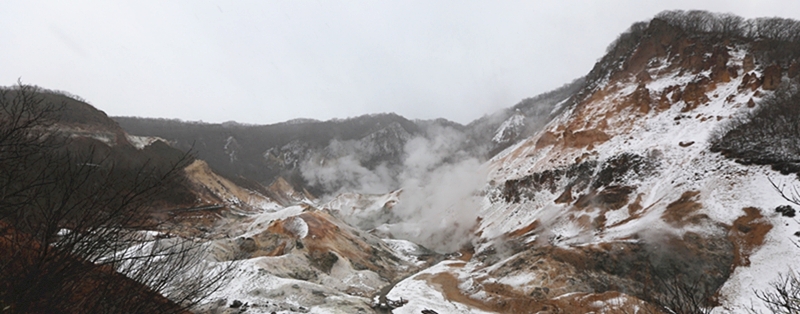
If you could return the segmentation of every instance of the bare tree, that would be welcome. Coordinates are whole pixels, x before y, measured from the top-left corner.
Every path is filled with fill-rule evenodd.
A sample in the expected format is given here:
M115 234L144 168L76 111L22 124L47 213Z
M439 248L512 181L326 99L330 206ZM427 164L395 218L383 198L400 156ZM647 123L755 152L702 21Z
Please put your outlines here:
M182 180L181 170L193 159L188 153L168 161L152 160L128 163L116 159L104 150L100 142L75 140L60 133L56 127L63 106L45 102L38 88L21 84L13 88L0 89L0 312L12 313L182 313L212 292L226 273L218 270L208 277L202 263L205 252L196 241L175 238L157 239L152 236L162 222L150 215L152 202ZM180 286L193 288L187 290L175 289Z
M771 178L767 178L773 187L781 196L783 198L787 201L796 205L800 206L800 190L798 190L797 186L792 185L790 188L785 185L779 187Z
M797 277L797 273L791 273L788 275L781 275L778 280L771 283L771 289L767 291L755 291L756 296L760 299L771 313L784 314L795 314L800 313L800 281ZM756 312L752 310L750 312Z
M717 16L719 17L718 26L719 27L718 31L727 36L744 36L745 20L744 18L739 16L728 13Z
M711 283L713 279L709 276L705 274L691 274L679 269L679 266L673 264L658 270L654 268L650 272L650 276L653 284L655 285L652 290L645 294L646 299L659 307L660 311L665 313L684 314L698 314L711 313L713 306L710 306L709 298L715 293Z

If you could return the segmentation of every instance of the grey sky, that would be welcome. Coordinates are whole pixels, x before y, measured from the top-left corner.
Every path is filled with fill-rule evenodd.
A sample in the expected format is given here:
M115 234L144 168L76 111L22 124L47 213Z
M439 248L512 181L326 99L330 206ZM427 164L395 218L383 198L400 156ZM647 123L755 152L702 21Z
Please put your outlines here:
M370 1L103 1L53 1L3 0L0 5L0 85L13 85L20 77L23 82L75 93L110 115L129 115L219 122L231 120L262 124L301 118L329 119L350 117L368 113L395 112L410 118L445 118L465 123L491 112L559 86L587 73L611 41L635 21L647 20L664 9L702 9L717 12L731 12L745 17L776 16L800 19L800 0L708 1Z

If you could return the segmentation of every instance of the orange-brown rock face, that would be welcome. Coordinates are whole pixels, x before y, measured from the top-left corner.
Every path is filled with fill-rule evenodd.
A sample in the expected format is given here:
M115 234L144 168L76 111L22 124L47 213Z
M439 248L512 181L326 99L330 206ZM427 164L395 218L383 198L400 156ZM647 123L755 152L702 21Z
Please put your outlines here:
M705 86L708 82L704 80L693 82L686 85L683 91L682 96L682 100L685 104L681 111L686 113L695 109L699 106L708 102L709 99L705 92Z
M744 57L743 62L743 72L746 73L753 71L755 68L755 59L753 55L752 54L748 54Z
M357 269L367 269L375 272L386 278L393 278L396 274L395 259L382 243L369 243L362 237L356 234L356 230L324 211L310 209L298 215L274 221L267 227L265 231L253 237L256 246L248 257L267 256L278 256L288 254L295 248L306 252L312 265L329 274L332 266L340 258L347 259L348 263Z
M649 114L653 102L650 91L644 84L640 84L634 92L630 96L630 101L634 109L643 115Z
M748 91L746 90L754 91L760 87L761 87L762 81L755 73L747 73L742 80L738 88L739 92Z
M774 227L764 217L758 208L748 207L743 209L745 214L736 219L729 232L728 238L735 245L735 258L734 262L735 266L750 266L750 261L749 256L759 247L764 244L766 234Z
M764 71L763 83L762 86L764 90L776 90L781 81L782 74L782 70L780 66L776 65L772 65L765 68Z
M710 58L706 60L705 68L711 70L710 79L715 82L729 82L732 74L735 76L737 71L727 66L731 56L729 54L727 49L723 46L716 46Z

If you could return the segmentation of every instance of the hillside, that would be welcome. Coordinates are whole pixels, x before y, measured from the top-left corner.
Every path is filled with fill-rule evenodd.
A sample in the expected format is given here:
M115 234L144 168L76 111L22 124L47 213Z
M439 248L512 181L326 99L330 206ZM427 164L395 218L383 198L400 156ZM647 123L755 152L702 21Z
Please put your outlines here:
M769 182L796 186L794 150L785 148L798 134L793 125L795 111L789 110L798 84L795 38L770 37L770 20L739 21L741 27L724 30L717 29L730 16L666 11L649 22L637 23L609 47L609 51L571 93L554 104L544 126L469 171L448 163L448 176L422 177L428 194L416 194L412 186L387 194L344 194L309 210L338 215L345 221L384 238L388 244L404 238L446 254L425 269L388 287L387 300L408 300L393 313L416 313L428 309L441 313L460 312L541 313L698 312L739 313L752 307L766 310L753 291L770 291L770 284L791 271L800 251L792 243L799 224L775 209L793 206ZM512 129L526 119L515 107L495 130ZM309 310L334 311L330 303L300 299L297 304L310 304ZM245 293L246 289L233 295L252 304L263 304L264 298ZM481 184L459 184L476 177L482 177ZM768 129L758 119L778 121ZM502 139L506 131L493 133L491 139ZM452 199L439 193L459 195Z
M446 131L451 146L450 150L484 161L505 148L536 132L551 116L556 105L568 97L584 83L579 79L556 90L524 100L512 107L481 118L465 126L444 119L412 121L395 114L368 115L340 120L320 121L301 119L270 125L244 125L233 122L217 124L131 117L112 117L130 134L164 139L175 147L185 151L191 150L222 174L231 179L243 178L268 186L281 177L298 190L307 190L317 197L357 188L362 184L341 180L320 180L318 168L311 165L326 161L351 163L356 172L385 172L390 175L397 175L402 172L405 146L413 139L422 138L431 140ZM380 190L385 193L400 186L395 182L383 182L388 186Z
M587 77L587 85L572 97L565 110L546 126L544 130L495 156L487 165L491 170L475 238L475 252L470 262L449 262L399 284L395 296L422 295L440 290L447 298L463 300L467 308L503 312L565 311L570 312L612 312L667 309L681 313L719 312L741 313L751 306L764 307L752 292L771 290L770 283L791 272L800 252L792 243L798 222L775 211L778 206L793 206L772 187L769 180L796 186L793 164L797 157L790 143L798 134L791 121L797 121L795 111L771 109L776 105L796 107L791 97L798 87L796 38L770 37L768 19L739 22L750 27L721 32L714 27L728 16L665 12L655 19L635 25L615 43ZM421 300L396 312L409 313L438 304ZM769 114L772 126L752 127Z
M666 11L648 21L635 23L614 42L586 76L465 125L444 120L412 121L391 113L328 121L297 120L271 125L212 124L127 117L112 118L76 98L57 93L43 93L50 101L63 101L66 114L49 128L71 139L69 149L106 157L97 164L125 170L152 163L157 167L181 161L178 173L147 206L148 218L164 225L134 230L148 235L141 245L125 248L124 253L156 248L167 241L199 250L183 279L199 274L226 274L217 289L191 309L198 313L708 313L775 312L762 299L783 282L800 285L794 278L800 255L800 222L794 218L800 197L800 22L775 18L744 19L737 16L696 11ZM175 291L191 291L193 281L169 280L156 290L176 302ZM197 157L180 159L191 148Z
M114 119L132 134L164 138L178 148L195 151L199 157L229 177L245 177L266 186L281 176L298 189L307 188L318 193L323 191L318 187L306 185L299 170L301 163L315 155L340 153L328 144L333 140L344 142L351 142L360 147L359 161L371 169L383 162L397 163L400 156L396 155L407 139L420 132L419 128L412 122L396 115L388 115L365 116L343 121L294 121L273 125L260 126L242 125L233 123L221 124L210 124L163 120L118 117Z
M136 251L142 247L162 241L157 235L164 233L180 234L188 239L205 237L208 229L223 217L281 207L278 203L260 192L243 188L217 175L200 160L157 139L130 136L104 113L72 95L27 85L0 88L0 252L0 307L7 313L101 313L146 312L185 313L203 291L169 292L176 275L201 262L199 251L191 245L163 243L149 250ZM291 196L288 190L274 187L266 190ZM160 260L166 256L183 259L177 262ZM204 279L180 281L200 283Z

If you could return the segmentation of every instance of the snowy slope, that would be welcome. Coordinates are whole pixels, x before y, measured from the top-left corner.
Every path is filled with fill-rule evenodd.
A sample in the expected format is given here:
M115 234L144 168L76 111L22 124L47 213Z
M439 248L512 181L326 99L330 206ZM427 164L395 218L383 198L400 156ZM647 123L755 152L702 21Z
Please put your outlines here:
M490 170L482 190L463 194L482 198L478 220L466 228L473 239L458 252L439 256L405 239L395 239L387 229L395 217L402 190L373 195L344 193L319 204L298 194L286 194L286 206L250 204L262 210L225 218L216 226L211 261L221 267L234 263L233 277L203 307L209 311L223 310L235 299L249 304L248 312L372 313L371 303L386 291L388 299L409 301L393 313L419 313L427 309L442 313L622 313L661 312L655 304L663 305L671 297L669 287L699 282L700 295L714 313L742 313L752 307L763 310L753 291L769 290L771 282L800 266L800 250L794 245L800 222L775 212L776 207L789 204L769 183L796 185L797 176L780 174L768 166L744 165L710 149L721 128L758 108L758 103L775 91L765 84L771 64L759 64L750 42L682 34L662 24L652 23L647 36L627 54L603 58L582 90L556 105L552 118L540 132L503 150L482 166ZM525 116L517 112L494 130L494 144L518 136L525 125ZM389 144L360 149L382 155L393 151ZM460 206L451 206L446 215L466 215ZM331 155L348 156L344 145ZM429 229L451 230L442 225L427 224ZM780 71L777 79L789 80ZM244 251L244 257L229 258Z
M495 132L492 142L497 143L502 143L510 141L520 134L524 126L524 122L525 116L521 112L517 111L514 114L502 123Z
M668 291L647 292L641 280L680 280L661 278L665 264L682 265L677 278L692 278L693 274L703 274L716 295L715 313L740 313L752 307L763 310L763 304L755 299L754 290L769 290L771 281L797 268L800 252L793 244L799 221L776 214L775 207L789 204L773 188L769 180L793 185L796 179L795 175L782 175L766 166L742 165L709 150L716 132L730 121L757 108L756 103L773 92L762 85L767 64L747 65L751 46L745 43L710 43L709 53L699 52L697 57L681 55L672 50L649 52L643 43L630 59L640 58L641 70L635 73L636 65L621 65L596 83L596 87L555 118L538 134L503 151L489 162L490 172L475 245L475 255L465 264L440 270L451 261L425 272L452 274L448 287L460 292L444 293L448 286L425 276L408 278L396 286L389 296L410 298L409 313L426 307L450 313L489 310L504 312L522 297L565 310L564 300L578 297L592 299L610 309L615 301L633 309L647 306L640 298L666 298ZM629 295L611 294L613 285ZM661 284L683 284L678 281L668 281ZM588 306L577 311L591 312Z
M202 307L207 310L225 309L234 299L249 304L248 313L295 312L326 313L371 313L371 296L395 278L403 276L418 269L423 264L415 255L420 249L412 243L398 240L385 241L361 231L330 215L328 210L317 208L309 204L301 204L274 211L269 211L225 218L217 228L219 236L211 242L211 258L223 268L233 261L233 272L220 290L214 294Z

